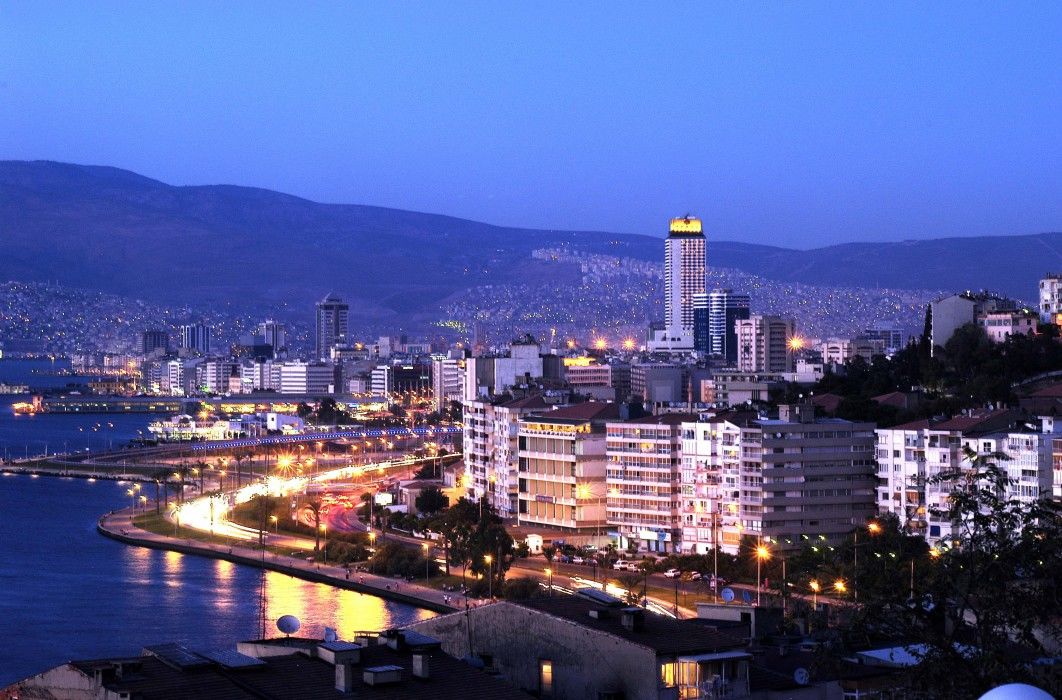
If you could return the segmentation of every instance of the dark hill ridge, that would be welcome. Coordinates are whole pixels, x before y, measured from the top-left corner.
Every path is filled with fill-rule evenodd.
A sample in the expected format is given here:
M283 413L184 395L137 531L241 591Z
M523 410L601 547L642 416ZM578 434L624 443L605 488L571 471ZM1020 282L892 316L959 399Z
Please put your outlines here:
M300 306L332 289L356 301L359 313L369 316L421 311L458 290L477 285L535 281L544 275L576 277L575 267L535 262L528 257L532 249L566 244L589 252L662 261L661 238L643 235L506 228L447 216L360 205L323 204L268 190L224 185L176 187L117 168L45 162L0 161L0 278L30 281L56 280L64 284L171 303L228 301L238 305L292 303ZM895 243L856 243L802 251L709 239L709 264L737 269L779 280L852 287L949 288L988 287L1030 299L1042 272L1062 268L1062 233L1021 236L943 239Z

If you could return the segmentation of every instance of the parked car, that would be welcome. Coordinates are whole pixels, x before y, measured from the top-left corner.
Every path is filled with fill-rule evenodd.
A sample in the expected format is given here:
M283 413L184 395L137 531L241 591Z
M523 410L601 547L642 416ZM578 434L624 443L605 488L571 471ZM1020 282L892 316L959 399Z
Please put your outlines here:
M631 566L630 562L621 559L616 561L612 566L613 570L624 571L630 570Z
M691 571L689 572L685 572L682 577L684 581L699 581L702 577L701 573L696 571Z
M571 563L576 564L585 564L586 560L581 556L575 555L577 556L572 557L571 559Z
M679 569L675 568L671 568L664 572L664 576L668 578L675 578L680 577L682 573Z

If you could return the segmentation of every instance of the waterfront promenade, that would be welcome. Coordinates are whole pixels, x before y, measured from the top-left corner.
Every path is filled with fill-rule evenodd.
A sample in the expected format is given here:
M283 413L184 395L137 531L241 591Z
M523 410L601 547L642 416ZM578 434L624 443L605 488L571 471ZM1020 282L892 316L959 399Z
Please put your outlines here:
M129 509L109 513L98 520L97 529L100 534L130 545L180 552L186 554L226 560L238 564L279 572L305 580L356 591L442 613L452 612L464 606L465 600L456 594L438 590L414 582L354 571L348 572L345 568L311 561L299 556L286 556L241 544L224 544L167 536L144 530L133 523L134 513ZM285 545L298 546L294 537L282 536ZM270 536L271 541L277 540L276 536Z

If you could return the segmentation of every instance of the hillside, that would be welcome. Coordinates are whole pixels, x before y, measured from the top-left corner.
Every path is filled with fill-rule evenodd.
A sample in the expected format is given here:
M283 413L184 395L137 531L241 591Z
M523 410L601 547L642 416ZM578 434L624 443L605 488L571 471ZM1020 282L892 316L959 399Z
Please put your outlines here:
M45 281L168 303L220 303L303 307L332 290L353 300L358 316L376 318L420 313L470 287L577 280L578 267L533 261L529 253L536 248L564 246L588 253L655 261L663 258L659 236L508 228L445 216L360 205L323 204L268 190L230 186L175 187L121 169L46 162L0 161L0 280ZM1023 236L943 239L896 243L857 243L802 251L709 239L709 265L738 269L771 280L828 286L961 289L984 286L1029 299L1042 272L1062 268L1062 233Z

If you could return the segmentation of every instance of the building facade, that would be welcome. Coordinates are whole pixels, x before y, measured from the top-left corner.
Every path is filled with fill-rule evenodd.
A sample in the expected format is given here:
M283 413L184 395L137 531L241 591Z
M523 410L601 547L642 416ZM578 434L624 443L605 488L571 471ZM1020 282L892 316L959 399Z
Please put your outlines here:
M679 484L681 457L681 427L683 423L696 420L696 416L685 414L667 414L623 421L609 422L606 426L606 461L607 515L610 532L615 532L620 548L635 546L640 550L663 553L677 552L681 533L679 514Z
M735 323L738 356L737 361L737 369L742 372L761 373L793 372L794 359L789 347L789 340L795 337L795 320L775 316L753 315L746 319L738 319Z
M180 329L180 348L188 352L204 355L210 354L211 348L211 331L209 327L201 323L183 325Z
M874 450L874 424L816 418L811 404L781 405L778 419L768 419L747 411L724 413L704 421L683 424L681 478L682 547L685 551L706 552L717 542L722 550L735 554L742 537L769 538L783 548L799 546L802 537L835 545L876 514Z
M349 305L339 297L334 294L330 294L316 304L315 335L315 357L322 362L330 359L332 346L349 344Z
M1038 308L1042 322L1062 326L1062 273L1047 274L1039 283L1039 304Z
M676 350L693 349L694 313L694 296L705 294L706 268L706 241L700 219L688 217L671 219L665 246L664 284L665 288L665 312L663 348Z
M585 535L604 536L607 530L606 489L605 422L618 416L617 404L587 402L524 418L518 424L518 517L521 525L538 525Z

